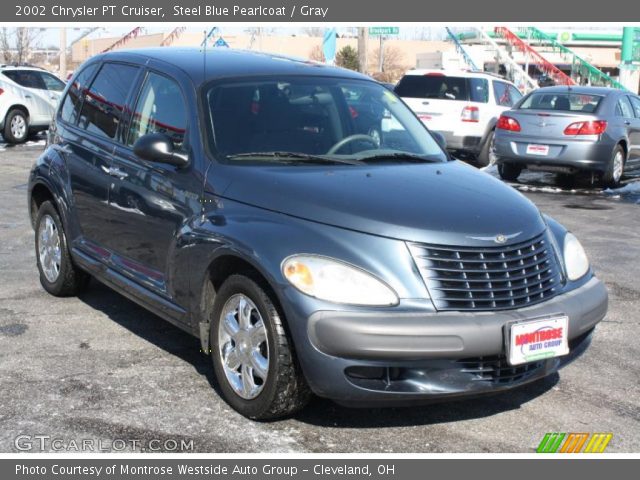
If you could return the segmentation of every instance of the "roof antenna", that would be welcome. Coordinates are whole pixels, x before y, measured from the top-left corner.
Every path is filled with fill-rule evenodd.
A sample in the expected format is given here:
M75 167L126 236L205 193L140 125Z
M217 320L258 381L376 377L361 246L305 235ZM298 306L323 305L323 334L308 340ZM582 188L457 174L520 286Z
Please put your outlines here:
M204 37L203 44L203 83L206 79L206 50L207 38L208 38L206 29L205 31L204 29L203 34Z

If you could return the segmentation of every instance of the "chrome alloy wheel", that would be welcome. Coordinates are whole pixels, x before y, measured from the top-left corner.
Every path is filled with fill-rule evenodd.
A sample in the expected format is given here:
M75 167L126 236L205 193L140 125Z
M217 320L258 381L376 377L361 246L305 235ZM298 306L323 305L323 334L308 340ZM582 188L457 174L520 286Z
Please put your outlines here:
M266 329L261 315L256 306L249 298L242 294L236 294L229 298L223 307L218 327L218 348L221 362L227 381L237 395L246 400L250 400L258 396L264 387L268 375L269 365L269 352Z
M624 163L624 155L622 151L618 150L615 155L613 161L613 178L616 183L620 181L623 173Z
M61 261L61 246L60 235L53 218L49 215L45 215L41 220L38 232L38 251L40 264L43 272L46 278L51 284L57 280L60 273Z
M25 137L26 133L27 126L26 121L24 117L20 115L16 115L11 119L10 128L11 132L15 139L21 139Z

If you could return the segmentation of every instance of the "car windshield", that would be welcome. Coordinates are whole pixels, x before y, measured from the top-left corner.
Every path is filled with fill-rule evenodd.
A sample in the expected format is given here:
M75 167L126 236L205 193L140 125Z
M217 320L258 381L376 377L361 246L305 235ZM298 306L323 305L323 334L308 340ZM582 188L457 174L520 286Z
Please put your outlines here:
M373 163L424 162L443 162L449 158L422 124L395 94L376 82L323 77L292 77L275 79L270 78L253 81L231 81L211 84L204 89L204 101L208 116L208 135L211 149L220 161L234 163L268 162L275 164L312 164L327 163L348 165Z
M518 109L525 110L554 110L570 112L580 112L591 113L596 111L603 97L599 95L586 94L582 93L572 93L564 92L562 93L538 92L532 94L524 100Z

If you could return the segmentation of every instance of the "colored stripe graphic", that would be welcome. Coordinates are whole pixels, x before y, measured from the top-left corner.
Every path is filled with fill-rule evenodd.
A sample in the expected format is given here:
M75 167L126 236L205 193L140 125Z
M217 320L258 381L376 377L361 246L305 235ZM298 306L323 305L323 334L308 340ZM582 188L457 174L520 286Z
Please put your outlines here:
M562 433L552 432L546 433L536 450L537 453L603 453L613 437L613 433L596 433L592 434L589 440L590 433ZM586 442L586 448L582 449Z
M561 449L560 448L560 453L579 453L583 445L586 441L589 436L589 433L570 433L564 443Z
M537 453L555 453L558 449L560 445L566 434L564 433L547 433L544 437L537 449Z
M603 453L606 448L612 437L612 433L595 433L592 437L584 451L584 453Z

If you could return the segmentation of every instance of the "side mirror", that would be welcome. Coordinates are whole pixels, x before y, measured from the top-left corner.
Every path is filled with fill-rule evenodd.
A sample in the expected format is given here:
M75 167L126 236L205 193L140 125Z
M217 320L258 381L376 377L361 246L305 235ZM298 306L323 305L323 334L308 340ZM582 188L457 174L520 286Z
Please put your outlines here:
M160 133L152 133L141 136L134 144L133 149L134 153L142 159L148 161L173 165L180 168L186 166L189 162L188 157L182 153L176 152L172 141L167 135Z
M442 133L434 131L430 131L430 132L432 136L440 146L442 149L446 151L447 147L447 143L446 139Z

